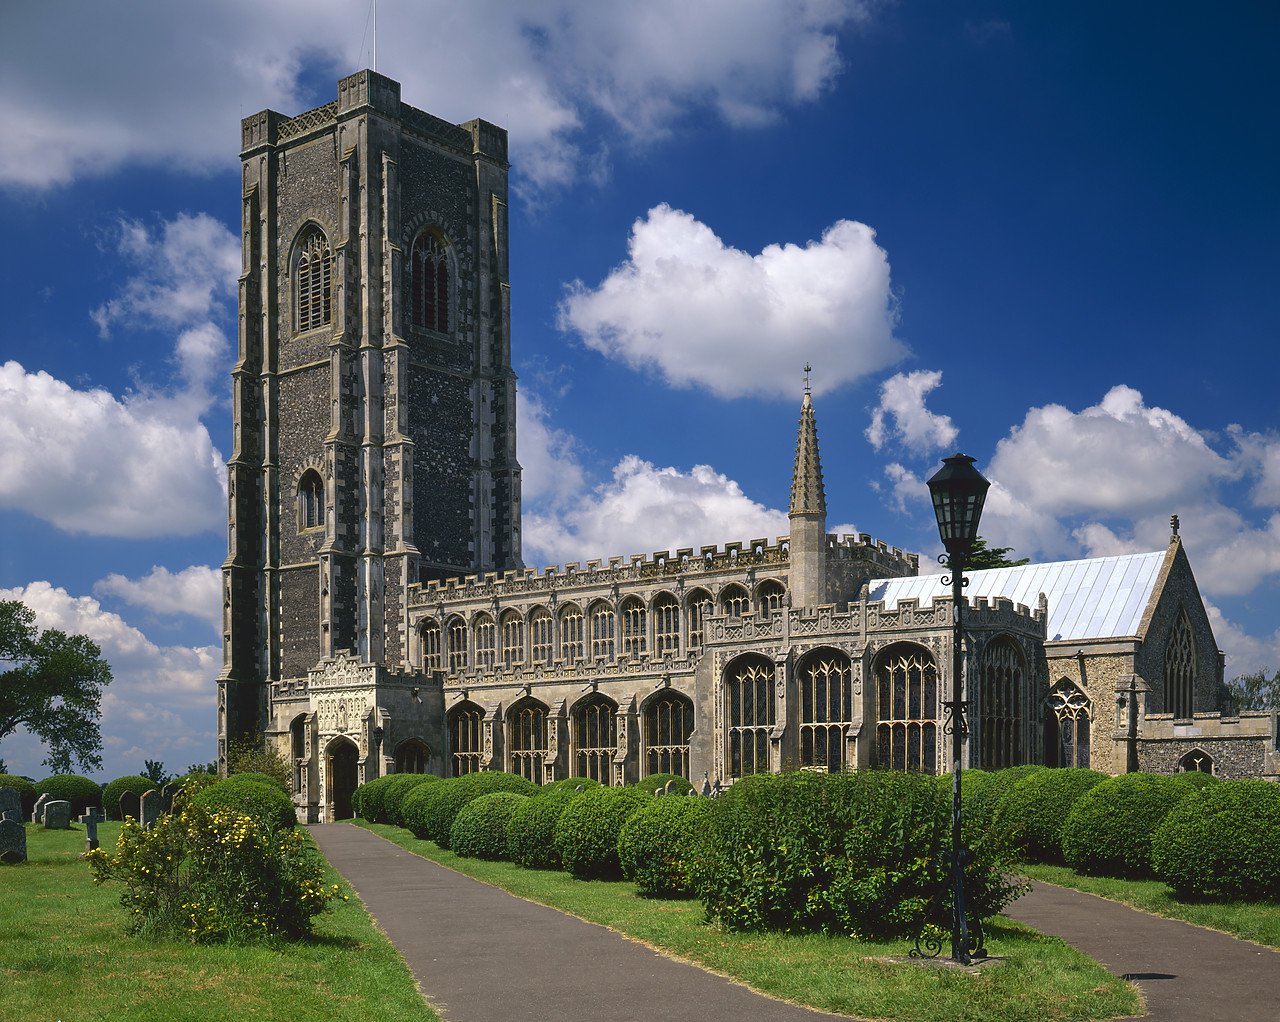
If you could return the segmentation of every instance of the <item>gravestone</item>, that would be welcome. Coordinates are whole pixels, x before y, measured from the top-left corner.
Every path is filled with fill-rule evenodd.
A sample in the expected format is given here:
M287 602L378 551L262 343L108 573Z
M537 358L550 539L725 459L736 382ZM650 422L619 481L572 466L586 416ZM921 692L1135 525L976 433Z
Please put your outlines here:
M161 811L166 814L171 814L173 810L173 804L175 796L181 789L181 783L176 781L172 781L163 786L161 790Z
M6 863L15 864L23 862L27 860L26 841L26 830L22 822L6 819L0 822L0 860Z
M677 794L681 793L681 785L677 780L673 779L664 787L667 794Z
M141 800L139 795L131 791L126 791L119 797L119 804L120 816L122 820L130 818L141 820Z
M21 823L22 819L21 813L10 810L6 810L2 813L0 813L0 819Z
M161 812L161 794L158 790L152 789L143 794L140 801L140 820L143 830L150 831L154 826Z
M103 818L100 811L97 807L90 807L87 813L79 817L79 821L85 825L86 835L86 853L96 850L99 846L97 830L97 825Z
M0 815L10 811L16 812L21 819L21 796L17 789L6 786L0 786Z
M47 802L52 801L52 796L46 793L40 795L35 804L31 819L31 823L42 823L44 807Z
M70 829L72 803L70 801L62 800L54 800L44 804L43 823L46 829Z

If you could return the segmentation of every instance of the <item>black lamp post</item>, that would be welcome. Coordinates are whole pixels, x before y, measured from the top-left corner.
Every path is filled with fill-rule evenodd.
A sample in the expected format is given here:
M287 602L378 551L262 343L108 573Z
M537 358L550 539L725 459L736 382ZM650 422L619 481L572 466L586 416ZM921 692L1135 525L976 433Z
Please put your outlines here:
M963 589L967 582L963 577L964 561L978 535L978 526L989 483L973 466L973 458L958 453L944 460L943 467L927 481L941 538L947 554L939 560L950 568L953 603L953 699L945 704L950 718L946 727L952 735L952 766L953 784L951 874L952 882L952 960L968 965L972 960L963 889L963 864L961 842L961 768L963 739L967 731L964 713L966 704L963 698Z
M372 735L375 745L375 760L377 767L378 776L382 776L383 765L380 751L385 732L379 724L372 730Z

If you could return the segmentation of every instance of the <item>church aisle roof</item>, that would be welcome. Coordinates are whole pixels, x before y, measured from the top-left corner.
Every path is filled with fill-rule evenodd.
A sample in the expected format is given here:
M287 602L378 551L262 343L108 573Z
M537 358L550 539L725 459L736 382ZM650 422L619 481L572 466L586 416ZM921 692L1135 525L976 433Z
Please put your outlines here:
M1157 552L1034 564L968 572L967 599L1004 597L1034 609L1042 591L1048 599L1048 641L1061 641L1136 636L1157 581L1167 552ZM883 600L887 609L895 608L901 599L916 599L921 606L931 605L935 597L950 595L950 587L942 584L943 574L873 580L869 584L869 600Z

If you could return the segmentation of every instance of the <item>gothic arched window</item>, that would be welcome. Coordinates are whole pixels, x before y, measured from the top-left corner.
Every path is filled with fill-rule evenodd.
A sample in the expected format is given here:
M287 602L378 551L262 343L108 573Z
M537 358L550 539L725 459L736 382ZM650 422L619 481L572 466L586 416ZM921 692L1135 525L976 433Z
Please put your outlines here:
M533 700L526 700L515 705L508 714L510 762L509 771L537 784L542 784L546 747L547 707Z
M298 522L300 531L324 527L324 485L318 472L309 469L301 477L298 487Z
M761 583L757 590L757 603L760 613L766 616L776 613L780 610L785 596L785 587L776 580L770 579Z
M831 650L820 650L809 656L801 663L798 673L800 693L800 766L823 768L830 772L839 772L844 764L844 726L853 722L852 669L850 658L846 654Z
M589 697L574 708L572 719L573 757L573 776L588 777L606 786L611 784L612 774L611 767L617 744L616 706L603 696L597 694Z
M530 630L532 662L536 664L549 664L553 656L553 620L549 611L544 607L538 607L532 613L530 619Z
M504 665L511 666L522 664L524 657L524 621L517 611L509 611L502 617L502 661Z
M295 293L297 330L301 332L329 324L332 320L332 270L333 256L324 233L313 224L300 239L296 249L295 268L296 289Z
M561 631L561 655L565 662L571 663L585 659L584 616L582 610L577 604L570 603L565 606L560 615Z
M1165 712L1172 713L1175 719L1190 719L1193 715L1193 702L1196 658L1194 638L1188 617L1184 609L1180 609L1178 616L1169 638L1165 656Z
M438 622L430 618L422 622L420 631L422 650L422 665L425 670L432 671L438 671L442 669L441 643L441 629Z
M475 643L475 661L477 666L484 668L493 668L496 660L496 626L492 617L485 612L476 616L473 627Z
M669 593L662 593L653 601L653 613L655 624L656 653L659 657L669 654L679 654L679 604L676 598Z
M989 645L986 651L980 687L979 730L979 764L982 769L995 770L1020 764L1021 758L1021 734L1022 688L1025 671L1021 654L1009 639L1001 637Z
M426 773L430 755L428 746L419 739L412 738L406 740L397 746L395 753L395 771L399 774L403 773L422 774Z
M1063 677L1054 687L1049 695L1049 717L1046 730L1046 765L1053 767L1089 767L1090 724L1090 702L1086 695L1069 680Z
M721 591L719 603L722 613L731 617L742 617L750 613L750 598L746 590L741 586L734 584L729 584Z
M645 708L643 741L645 749L646 776L662 773L676 774L691 780L689 765L689 744L694 725L692 703L685 697L673 692L665 692L650 701Z
M876 671L879 698L877 736L880 767L932 774L937 774L937 670L932 655L916 646L900 645L889 648L879 659Z
M705 642L705 617L712 612L713 605L710 593L706 590L700 588L691 591L686 599L686 604L688 619L688 644L690 651L700 650Z
M448 652L448 669L452 672L464 670L468 667L468 631L465 621L460 617L456 617L450 620L447 630Z
M432 231L424 231L414 240L410 262L411 321L413 325L441 332L448 332L450 319L450 287L448 250L442 238Z
M598 659L613 660L615 653L615 613L612 606L604 602L598 602L590 608L591 642L591 657Z
M483 746L483 727L484 711L477 705L466 700L452 708L448 715L448 722L452 755L452 777L479 772Z
M725 682L729 777L736 778L769 770L769 735L775 721L773 686L775 670L773 661L757 654L749 654L734 661L726 671Z
M627 656L636 657L647 651L647 617L644 603L636 597L628 597L623 603L621 608L623 653Z

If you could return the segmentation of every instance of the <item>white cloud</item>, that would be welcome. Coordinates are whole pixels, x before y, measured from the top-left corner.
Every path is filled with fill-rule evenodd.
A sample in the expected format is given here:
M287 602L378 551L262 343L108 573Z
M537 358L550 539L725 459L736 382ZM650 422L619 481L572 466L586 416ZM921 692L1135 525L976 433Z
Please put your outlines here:
M890 484L891 504L899 511L906 512L912 507L922 503L926 506L930 506L929 492L925 481L901 464L895 462L885 466L884 473ZM877 489L881 488L876 484L872 484Z
M1269 635L1255 636L1249 634L1225 617L1219 608L1209 601L1204 601L1216 642L1226 653L1224 680L1231 680L1241 675L1264 669L1275 670L1280 664L1280 628Z
M907 352L893 334L895 315L887 257L868 226L843 220L828 228L819 242L768 246L756 256L731 247L691 215L661 204L633 224L628 259L593 290L576 281L560 306L560 329L576 331L590 347L634 367L654 370L675 387L701 386L722 397L793 397L801 365L811 361L817 368L812 385L816 394L889 365Z
M502 0L482 0L461 4L436 1L379 5L378 70L402 82L406 101L458 122L478 116L511 127L517 163L536 185L569 180L579 172L584 122L605 118L634 144L660 135L693 109L712 109L730 124L755 125L826 91L841 68L838 32L868 18L869 3L858 0L654 0L641 4L605 4L575 0L532 0L516 8ZM240 0L194 6L143 0L128 5L80 4L71 18L58 5L30 4L10 7L0 45L0 88L8 98L0 112L0 182L42 187L109 171L131 161L205 169L233 165L238 147L236 128L241 116L269 107L291 115L334 97L303 97L300 76L304 70L335 79L370 64L373 39L363 34L368 7L335 0L282 0L266 5Z
M579 495L585 484L585 471L579 460L580 443L577 438L551 424L549 410L535 394L527 392L520 394L518 428L519 460L522 469L521 484L523 502L554 508Z
M912 451L922 454L949 447L957 437L958 431L948 416L930 412L925 406L925 396L942 384L942 371L915 370L909 373L899 373L882 383L880 402L872 414L872 421L865 434L874 449L879 450L894 437Z
M222 629L221 596L221 571L212 567L192 565L175 574L162 566L154 566L148 575L133 580L114 573L94 584L94 594L100 596L115 596L134 606L142 607L160 615L187 615L206 621L217 634Z

